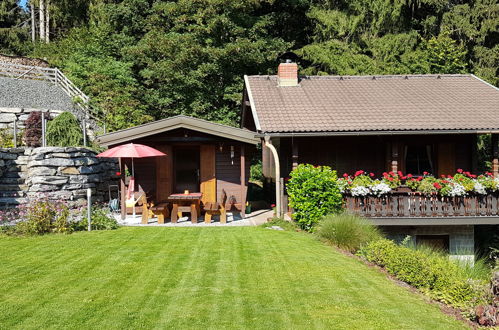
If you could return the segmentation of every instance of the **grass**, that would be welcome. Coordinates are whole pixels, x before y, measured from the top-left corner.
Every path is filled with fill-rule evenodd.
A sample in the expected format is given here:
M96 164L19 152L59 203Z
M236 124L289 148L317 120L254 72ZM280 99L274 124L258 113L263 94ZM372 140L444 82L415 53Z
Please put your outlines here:
M368 267L358 260L344 256L306 234L287 231L277 231L253 227L233 228L122 228L115 231L81 232L70 235L51 235L40 237L0 237L0 327L23 329L56 328L103 328L107 329L138 328L220 328L285 329L308 328L362 329L457 329L466 327L417 295L393 283L377 270Z
M377 226L373 225L371 221L348 213L344 213L336 215L328 215L321 220L317 229L317 235L322 239L344 250L347 250L353 253L360 249L360 247L374 240L381 239L382 236Z

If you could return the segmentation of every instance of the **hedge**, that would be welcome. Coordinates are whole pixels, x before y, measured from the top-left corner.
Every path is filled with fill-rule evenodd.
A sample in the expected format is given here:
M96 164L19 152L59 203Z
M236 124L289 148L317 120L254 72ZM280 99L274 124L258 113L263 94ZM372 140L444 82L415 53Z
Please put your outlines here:
M487 281L469 278L461 266L444 255L428 250L419 250L395 244L392 240L383 239L371 242L361 248L358 254L364 257L369 261L385 268L387 272L401 280L418 288L433 298L458 308L469 308L488 301L488 285Z

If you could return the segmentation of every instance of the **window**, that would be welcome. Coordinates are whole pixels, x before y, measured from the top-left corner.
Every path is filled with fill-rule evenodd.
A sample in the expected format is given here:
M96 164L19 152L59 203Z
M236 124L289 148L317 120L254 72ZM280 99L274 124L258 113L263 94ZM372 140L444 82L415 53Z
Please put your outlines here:
M446 253L450 252L449 251L449 235L416 235L416 242L417 246L422 245L436 249Z
M433 167L432 156L432 147L429 145L410 145L405 147L405 162L406 172L415 175L423 175L423 172L434 173Z

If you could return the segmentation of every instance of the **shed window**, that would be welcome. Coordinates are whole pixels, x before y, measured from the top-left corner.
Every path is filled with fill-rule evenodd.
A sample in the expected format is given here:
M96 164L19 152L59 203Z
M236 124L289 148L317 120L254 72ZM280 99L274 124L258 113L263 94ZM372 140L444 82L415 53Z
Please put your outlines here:
M405 157L406 173L410 173L414 175L423 175L424 172L433 173L432 148L430 145L410 145L405 147Z
M416 235L416 244L426 246L431 248L436 249L442 252L448 253L449 251L449 235Z

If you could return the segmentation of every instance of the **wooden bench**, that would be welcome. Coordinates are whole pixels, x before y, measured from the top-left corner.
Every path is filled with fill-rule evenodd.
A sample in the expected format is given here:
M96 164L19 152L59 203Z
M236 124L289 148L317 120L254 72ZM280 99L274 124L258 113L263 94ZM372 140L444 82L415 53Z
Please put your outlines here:
M221 201L221 203L213 202L208 202L204 204L205 216L205 223L211 223L212 216L215 215L219 214L220 216L220 223L224 223L224 225L227 221L226 210L225 206L227 199L227 195L225 191L226 190L222 190Z
M142 216L142 224L147 224L150 218L157 215L158 220L158 224L165 224L165 218L169 218L169 211L167 202L161 202L155 205L153 202L149 203L144 195L141 199L143 209Z

